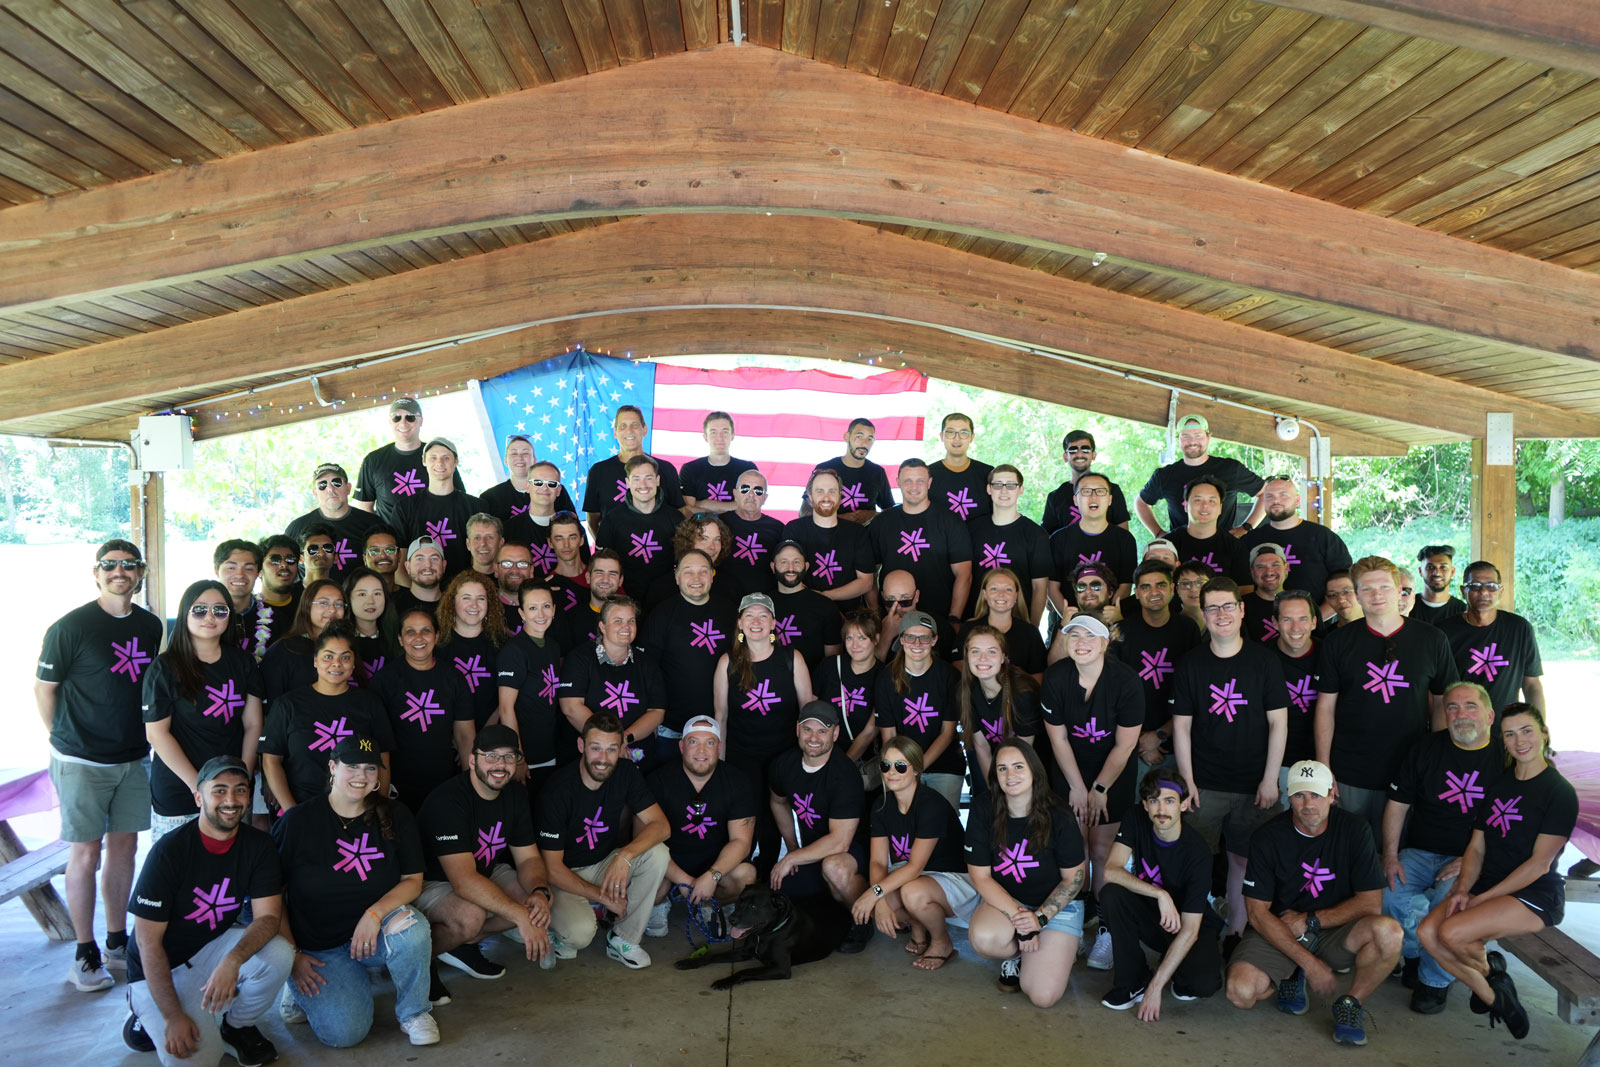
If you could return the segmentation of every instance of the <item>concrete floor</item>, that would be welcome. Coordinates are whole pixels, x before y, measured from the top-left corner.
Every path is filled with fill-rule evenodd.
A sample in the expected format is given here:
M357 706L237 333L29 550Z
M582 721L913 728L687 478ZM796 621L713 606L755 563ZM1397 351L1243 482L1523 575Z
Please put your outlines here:
M1267 1005L1247 1015L1216 999L1167 1006L1161 1023L1141 1025L1134 1012L1112 1013L1099 1005L1110 975L1077 969L1063 1003L1044 1011L994 989L997 965L976 959L962 938L959 957L936 974L913 971L901 946L877 936L861 956L834 958L798 969L789 983L752 983L721 994L708 989L723 967L679 973L669 963L686 951L679 911L670 936L647 941L657 965L630 973L595 946L549 973L520 960L517 946L495 940L489 953L510 967L499 982L479 982L445 968L454 1003L435 1010L444 1041L432 1049L412 1049L392 1018L392 997L380 986L378 1021L366 1043L352 1050L331 1050L318 1045L304 1026L287 1027L272 1013L261 1028L280 1048L280 1062L344 1065L444 1062L586 1065L805 1065L872 1062L889 1065L1045 1064L1085 1055L1107 1064L1180 1062L1187 1067L1275 1062L1307 1067L1359 1058L1392 1065L1575 1064L1593 1034L1555 1019L1554 993L1513 958L1510 965L1533 1020L1531 1036L1519 1043L1468 1012L1462 990L1454 990L1448 1012L1431 1018L1412 1014L1399 982L1388 982L1367 1004L1376 1016L1365 1051L1333 1045L1327 1002L1315 998L1306 1017L1285 1017ZM63 980L71 959L71 946L47 941L19 901L0 907L0 1063L26 1065L150 1065L156 1057L128 1052L119 1038L126 1003L122 984L105 993L79 994ZM1588 945L1600 944L1600 906L1573 905L1564 929Z

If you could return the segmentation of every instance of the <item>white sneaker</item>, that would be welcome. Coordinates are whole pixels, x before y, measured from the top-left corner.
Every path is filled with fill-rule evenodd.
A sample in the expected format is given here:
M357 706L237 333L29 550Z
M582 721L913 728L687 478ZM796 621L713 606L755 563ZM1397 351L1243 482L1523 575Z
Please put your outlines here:
M127 968L127 947L125 946L113 949L108 947L102 950L102 966L109 971L118 971L125 972Z
M667 935L670 931L670 913L671 901L656 904L652 909L646 931L646 936L659 937Z
M607 955L632 969L642 969L651 966L651 957L643 948L625 941L608 932L606 942Z
M106 990L114 985L114 980L101 963L97 963L91 967L89 961L75 958L69 971L68 979L79 991L88 992Z
M290 1025L306 1023L307 1017L295 1000L286 981L279 1003L278 1008L280 1017L285 1024Z
M440 1040L440 1032L431 1012L424 1012L400 1023L400 1027L409 1037L410 1043L415 1046L423 1046L437 1044Z
M1112 969L1113 961L1112 941L1108 930L1101 926L1093 946L1088 955L1087 966L1092 969L1105 971Z
M552 952L547 955L547 958L557 960L571 960L576 958L577 949L566 942L552 930L548 934Z

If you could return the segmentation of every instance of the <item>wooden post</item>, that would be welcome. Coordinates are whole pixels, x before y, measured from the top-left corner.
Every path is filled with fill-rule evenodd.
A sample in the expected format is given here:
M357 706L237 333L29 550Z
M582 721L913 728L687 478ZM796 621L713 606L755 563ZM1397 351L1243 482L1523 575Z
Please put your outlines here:
M1493 563L1501 572L1503 587L1499 603L1502 608L1515 611L1515 531L1516 485L1510 414L1489 413L1486 436L1472 440L1471 535L1471 558ZM1458 561L1458 568L1464 568L1465 561Z
M139 544L146 563L144 597L146 606L161 619L166 619L166 603L164 594L165 560L164 481L161 472L150 472L144 476L143 484L134 490L134 517L135 541Z

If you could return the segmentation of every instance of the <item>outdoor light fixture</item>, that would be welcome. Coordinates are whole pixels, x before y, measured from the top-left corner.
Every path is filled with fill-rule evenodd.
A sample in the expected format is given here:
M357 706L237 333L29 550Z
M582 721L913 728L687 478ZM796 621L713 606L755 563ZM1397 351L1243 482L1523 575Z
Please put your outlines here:
M1300 434L1300 424L1297 418L1289 416L1275 416L1275 423L1276 434L1279 439L1285 441L1294 441Z

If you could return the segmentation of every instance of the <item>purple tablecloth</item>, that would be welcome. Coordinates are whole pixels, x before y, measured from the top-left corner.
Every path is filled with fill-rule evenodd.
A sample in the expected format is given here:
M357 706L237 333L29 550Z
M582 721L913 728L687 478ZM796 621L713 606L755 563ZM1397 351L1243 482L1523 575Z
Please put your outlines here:
M1578 797L1579 811L1576 827L1570 842L1582 851L1591 861L1600 862L1600 753L1577 751L1562 751L1557 754L1555 762L1561 774L1573 785Z
M19 816L49 810L57 806L57 798L47 770L40 770L0 784L0 819L8 819Z

